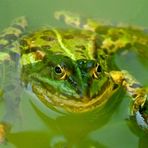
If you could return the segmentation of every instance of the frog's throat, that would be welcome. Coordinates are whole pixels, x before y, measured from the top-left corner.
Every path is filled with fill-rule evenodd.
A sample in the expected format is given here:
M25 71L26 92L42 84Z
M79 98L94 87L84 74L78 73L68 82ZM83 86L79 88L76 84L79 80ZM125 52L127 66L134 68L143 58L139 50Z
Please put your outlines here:
M51 94L50 92L43 88L41 89L39 85L34 85L33 84L32 89L38 97L44 104L50 108L51 106L55 106L55 108L60 107L64 108L65 109L69 112L86 112L90 110L92 110L97 107L103 106L108 100L117 89L114 89L114 84L111 82L110 81L103 92L94 98L88 101L84 102L72 99L63 99L63 97L55 94Z

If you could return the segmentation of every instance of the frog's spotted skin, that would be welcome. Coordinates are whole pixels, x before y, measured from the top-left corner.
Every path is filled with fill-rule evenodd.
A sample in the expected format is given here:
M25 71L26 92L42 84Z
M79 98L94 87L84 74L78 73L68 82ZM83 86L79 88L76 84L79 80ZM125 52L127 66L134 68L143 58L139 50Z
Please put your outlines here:
M0 37L0 49L2 50L7 46L13 43L14 41L20 37L22 33L25 29L27 25L27 21L26 21L25 17L21 17L17 19L12 23L12 25L1 32Z
M108 94L113 94L108 92L113 88L114 84L107 80L109 76L102 72L102 77L100 72L95 71L100 61L95 61L96 52L97 50L94 44L96 40L93 32L82 30L83 31L72 29L68 30L56 29L50 29L52 30L46 29L41 30L23 38L20 43L22 47L21 52L22 50L22 60L21 58L22 65L28 65L24 69L24 75L30 73L29 69L33 68L29 63L40 65L36 67L39 67L40 74L35 73L31 72L30 78L35 78L42 82L43 81L48 84L47 88L54 93L51 94L47 92L48 96L53 102L53 104L57 104L66 108L70 111L77 112L82 112L92 108L99 104L101 105L106 100L102 99ZM98 87L106 87L106 91L98 91L99 88L91 92L88 88L88 81L94 85L96 85L97 81L102 81L102 85L98 83ZM39 95L45 94L41 92L48 90L40 89L40 86L35 84L34 82L33 89L39 97ZM55 66L60 66L63 70L63 74L56 74L54 70ZM48 100L46 100L44 95L42 96L43 102L47 101L46 103L48 104ZM44 61L44 69L42 68L43 64L38 61ZM105 62L101 62L104 67L102 70L105 69ZM97 79L99 73L100 73L100 79L101 80ZM100 93L99 97L96 95ZM72 36L73 33L76 36ZM49 76L52 79L48 79ZM55 83L53 87L53 83ZM60 88L60 86L64 86ZM58 89L58 91L54 90ZM25 76L21 77L24 78ZM47 99L47 94L46 98Z
M83 112L91 110L94 108L101 106L107 102L111 95L121 86L125 88L132 98L131 113L133 115L137 114L137 112L142 111L147 101L147 97L145 89L141 86L139 82L132 77L128 72L123 70L119 71L116 67L113 67L111 63L112 59L112 54L116 53L119 50L134 50L138 52L142 50L141 48L147 48L148 44L148 37L142 30L128 27L119 27L103 25L95 21L88 19L81 23L79 16L71 17L71 14L68 15L63 12L56 13L56 18L59 19L60 17L65 18L66 24L74 25L79 28L60 29L52 28L43 28L23 36L27 23L26 19L23 17L16 19L12 25L0 34L0 66L7 64L11 66L14 65L14 71L21 72L12 80L21 80L22 84L31 86L33 91L44 104L48 106L61 107L71 112ZM19 85L14 85L13 81L8 80L7 84L0 88L1 96L5 96L3 89L7 90L7 88L13 87L18 92ZM4 138L4 125L0 123L0 140ZM147 118L143 118L144 123L147 125ZM18 57L20 57L20 66L18 63ZM17 70L17 66L22 69Z

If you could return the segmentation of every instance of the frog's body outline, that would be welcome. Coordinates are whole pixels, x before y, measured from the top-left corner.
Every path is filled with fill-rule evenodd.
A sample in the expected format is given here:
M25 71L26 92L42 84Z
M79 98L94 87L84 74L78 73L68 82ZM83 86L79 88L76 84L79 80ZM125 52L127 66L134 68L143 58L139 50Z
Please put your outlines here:
M73 84L73 88L77 87L76 92L69 91L64 94L70 95L67 93L73 94L73 97L80 99L81 94L84 101L76 103L72 101L63 100L63 98L56 97L52 100L51 98L52 103L63 107L69 111L76 112L82 112L87 111L97 106L101 105L102 102L104 103L107 101L98 101L101 98L109 97L112 94L108 95L111 89L113 91L116 85L123 86L128 92L132 99L132 104L130 109L131 113L129 114L134 115L138 113L144 106L147 100L147 96L146 91L135 78L132 77L127 71L123 70L116 70L106 71L106 63L102 63L106 60L103 60L99 63L93 63L92 61L94 57L91 49L94 49L95 44L89 44L88 50L85 56L89 59L88 65L92 64L89 72L94 79L100 79L101 74L111 81L107 86L107 89L96 99L88 100L88 97L84 97L85 95L87 96L87 90L83 91L85 88L85 85L81 85L80 89L74 81L75 79L70 76L72 72L68 69L68 70L62 65L57 64L55 70L58 74L55 76L51 75L54 79L62 81L68 77ZM79 28L82 28L92 35L90 40L95 40L98 32L101 31L103 35L105 31L109 34L109 38L105 37L101 42L101 47L103 54L108 55L101 58L104 58L118 51L118 49L124 48L129 46L133 46L135 42L141 43L141 44L146 46L148 37L146 36L142 36L138 38L134 35L128 34L127 29L130 33L130 31L142 33L141 29L133 29L121 27L117 28L112 26L104 26L95 21L88 19L82 22L79 16L68 13L63 12L59 12L55 13L55 18L59 19L63 17L66 23ZM33 37L37 37L35 35L30 37L29 36L23 37L19 45L16 40L21 36L27 26L27 22L24 16L16 19L13 24L2 33L0 37L0 49L10 50L8 54L7 52L0 52L0 63L4 62L2 61L9 62L13 57L9 54L10 52L15 53L19 55L21 47L23 51L21 61L22 65L24 65L37 63L37 62L45 59L43 58L47 55L39 49L37 49L32 40ZM77 64L80 68L76 68L76 75L82 75L81 66L83 53L76 56L65 46L62 35L62 31L54 28L55 29L51 29L54 34L59 45L63 50L65 55L76 61L77 59ZM48 99L46 100L46 96L42 95L43 91L45 94L45 90L40 91L40 87L34 85L33 88L35 94L48 106ZM2 139L0 142L4 140L5 134L5 124L0 124L0 139ZM52 37L44 38L48 36L43 36L43 40L50 41L55 39ZM46 81L36 75L32 77L38 78L39 81ZM48 32L46 28L45 30L36 33L37 35L41 33L46 31L50 34L52 32ZM122 34L121 38L113 39L116 34L120 36ZM77 51L83 50L84 46L79 45L78 48L81 48ZM96 56L102 57L102 52L95 52L99 55ZM80 81L86 78L85 75L80 77ZM97 91L88 95L93 97ZM47 97L54 96L49 93L47 93ZM70 40L71 36L70 36L65 37ZM50 45L49 45L44 48L50 48ZM146 124L147 120L143 122ZM59 51L56 56L58 57ZM83 62L87 64L87 61ZM28 47L29 49L29 55L28 52ZM46 59L47 61L50 57ZM113 38L110 37L113 35ZM80 84L83 82L77 83ZM89 87L88 84L86 87ZM83 34L83 30L81 34ZM75 66L75 64L71 63ZM50 100L49 103L51 105ZM92 65L95 64L96 66Z

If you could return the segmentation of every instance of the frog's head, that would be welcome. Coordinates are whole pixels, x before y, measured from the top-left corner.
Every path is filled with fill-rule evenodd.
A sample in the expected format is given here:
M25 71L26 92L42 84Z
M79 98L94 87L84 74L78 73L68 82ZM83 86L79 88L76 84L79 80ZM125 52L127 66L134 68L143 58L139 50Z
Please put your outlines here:
M110 89L110 82L108 74L105 71L103 67L105 67L98 62L100 61L92 60L80 59L75 61L73 60L69 57L61 55L57 55L50 54L49 53L47 58L46 55L42 61L37 63L32 66L32 70L30 76L33 81L32 82L33 90L43 102L46 102L46 104L51 103L55 105L63 106L71 111L84 111L97 105L103 103L106 98L104 100L104 96L108 98Z
M85 111L99 105L102 105L110 97L112 93L113 85L112 81L108 73L108 60L107 55L99 50L100 46L100 40L102 43L102 39L98 38L95 34L89 31L78 30L72 29L68 30L54 29L52 31L47 29L36 32L29 36L25 37L21 43L22 50L22 56L21 58L23 67L22 76L23 81L31 84L33 92L46 104L50 106L60 106L67 109L71 111Z

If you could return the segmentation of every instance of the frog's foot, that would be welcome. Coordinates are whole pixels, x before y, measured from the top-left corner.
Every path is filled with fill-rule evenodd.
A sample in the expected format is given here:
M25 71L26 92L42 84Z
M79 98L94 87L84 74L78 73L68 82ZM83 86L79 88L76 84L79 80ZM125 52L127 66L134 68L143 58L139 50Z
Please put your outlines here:
M95 31L98 27L103 25L103 24L93 19L86 18L84 17L80 17L80 15L76 13L74 13L67 11L56 11L55 13L55 17L57 20L61 20L65 22L67 24L74 27L81 28L86 29L84 30L89 30L95 32Z
M142 123L146 123L142 125L147 125L147 130L148 128L148 105L147 96L147 92L145 88L141 86L142 85L126 71L112 71L111 70L110 75L115 83L122 86L126 89L132 100L131 102L130 112L131 116L136 116L137 123L139 124L138 121L139 119Z
M144 107L146 102L147 96L145 93L145 91L142 87L141 89L139 88L137 92L133 94L133 98L134 96L135 98L132 103L131 106L131 114L133 115L138 111L143 110Z

